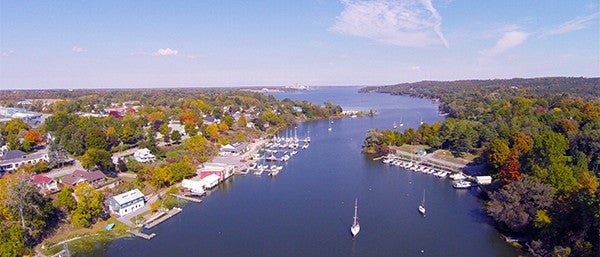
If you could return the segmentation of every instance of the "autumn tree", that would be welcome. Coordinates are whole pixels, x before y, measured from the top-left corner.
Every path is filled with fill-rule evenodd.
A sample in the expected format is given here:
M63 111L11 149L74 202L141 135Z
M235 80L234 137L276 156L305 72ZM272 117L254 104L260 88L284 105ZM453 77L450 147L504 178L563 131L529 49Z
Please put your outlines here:
M212 146L210 142L205 138L201 136L195 136L183 142L183 147L188 151L190 160L193 164L197 165L208 160L212 154Z
M213 124L215 123L207 125L205 130L207 138L208 138L214 141L218 139L219 135L219 130L217 124Z
M95 167L97 167L102 170L106 171L110 171L114 170L114 165L112 162L111 153L103 149L99 149L91 148L93 149L88 149L85 153L80 159L83 167L89 170Z
M60 192L56 195L56 199L54 201L54 205L59 208L65 211L69 212L73 210L77 207L77 203L74 199L72 195L73 191L73 188L66 186L59 191Z
M489 147L488 153L487 158L488 156L488 162L491 166L495 168L499 168L504 165L510 154L510 150L507 141L502 139L497 139L493 141L492 141Z
M171 133L171 140L172 140L177 143L179 143L180 142L182 138L181 134L177 130L173 130Z
M76 184L74 191L75 196L77 200L76 208L72 212L72 217L73 225L80 227L88 227L92 225L97 217L104 211L103 203L104 197L102 193L98 191L91 185L86 182Z
M93 127L86 129L85 137L84 139L85 141L85 145L87 149L95 148L96 149L107 149L107 138L106 134L102 129Z

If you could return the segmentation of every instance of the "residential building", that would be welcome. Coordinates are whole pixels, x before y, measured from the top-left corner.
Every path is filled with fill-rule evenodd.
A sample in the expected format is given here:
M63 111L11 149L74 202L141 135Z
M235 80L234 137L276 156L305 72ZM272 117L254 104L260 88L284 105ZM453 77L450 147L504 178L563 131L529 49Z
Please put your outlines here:
M12 150L3 153L2 157L2 161L0 161L0 173L7 172L11 172L15 170L19 167L23 165L30 164L35 164L42 161L48 162L49 158L46 150L36 152L29 154L27 154L19 150Z
M223 145L220 150L221 155L226 155L230 154L237 155L241 154L246 151L247 145L243 143L235 142L234 143Z
M122 216L133 212L141 208L145 205L145 197L139 189L135 189L115 196L109 199L109 210L117 215Z
M33 177L31 181L34 185L35 185L42 190L53 191L58 191L58 182L52 178L48 177L44 175L39 174L34 176Z
M102 182L106 181L106 177L100 170L90 171L77 170L70 174L65 176L61 179L61 183L67 185L74 186L82 182L88 182L96 187Z
M156 160L155 155L151 154L149 149L145 148L141 148L143 149L138 149L133 155L135 160L142 163L150 162L154 162Z

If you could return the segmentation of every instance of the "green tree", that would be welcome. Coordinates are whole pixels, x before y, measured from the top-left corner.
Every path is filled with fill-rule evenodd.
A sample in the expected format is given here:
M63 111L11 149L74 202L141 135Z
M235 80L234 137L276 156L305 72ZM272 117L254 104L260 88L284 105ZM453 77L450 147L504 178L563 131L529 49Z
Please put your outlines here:
M171 133L171 138L174 142L178 143L180 142L182 138L181 134L177 130L173 130Z
M89 170L95 167L97 167L102 170L106 171L110 171L114 170L114 165L112 162L111 154L107 151L102 149L97 149L91 148L93 149L88 149L85 153L80 159L83 167Z
M208 160L213 152L211 148L211 143L205 138L201 136L195 136L183 142L183 147L188 151L190 160L193 164L197 165Z
M245 115L241 115L237 122L238 127L243 128L245 128L247 125L247 121L245 117Z
M55 200L54 201L54 205L59 208L60 208L69 212L73 210L77 207L77 204L72 195L73 191L74 190L70 187L64 186L61 190L57 195Z
M503 139L497 139L493 141L492 141L489 147L488 156L488 163L493 167L497 169L504 165L510 154L510 150L507 141Z
M93 127L91 128L86 129L85 138L85 145L87 149L95 148L98 149L107 149L107 138L106 134L102 129Z

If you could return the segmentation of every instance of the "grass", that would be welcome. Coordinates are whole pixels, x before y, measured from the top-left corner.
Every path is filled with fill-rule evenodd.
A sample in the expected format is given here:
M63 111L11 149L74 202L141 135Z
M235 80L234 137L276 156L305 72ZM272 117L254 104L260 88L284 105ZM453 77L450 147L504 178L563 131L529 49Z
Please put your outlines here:
M56 244L69 239L80 237L80 238L66 243L69 249L70 254L87 252L95 248L98 243L103 244L113 239L127 235L127 226L119 222L113 217L112 217L104 221L101 220L89 228L75 228L70 224L65 224L59 229L55 235L49 238L45 239L43 243L38 246L49 247L45 249L37 248L47 255L53 255L63 250L63 244L57 245ZM113 222L115 225L111 231L105 231L105 226Z
M433 158L442 160L458 164L465 165L473 161L477 156L475 155L470 154L466 153L461 157L455 157L450 151L446 150L438 150L433 153Z

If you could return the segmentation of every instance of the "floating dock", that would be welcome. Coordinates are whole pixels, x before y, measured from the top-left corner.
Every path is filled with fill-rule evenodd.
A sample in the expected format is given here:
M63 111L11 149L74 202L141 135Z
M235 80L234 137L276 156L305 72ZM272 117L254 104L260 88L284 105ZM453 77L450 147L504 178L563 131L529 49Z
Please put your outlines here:
M133 235L148 240L152 239L152 238L157 235L154 233L151 234L147 234L140 232L132 230L128 230L126 231Z
M181 199L197 203L201 203L203 201L200 199L196 198L182 195L174 194L170 194L171 196Z
M180 208L175 207L167 212L166 214L152 221L145 224L145 227L148 229L152 228L157 225L174 216L183 210Z

